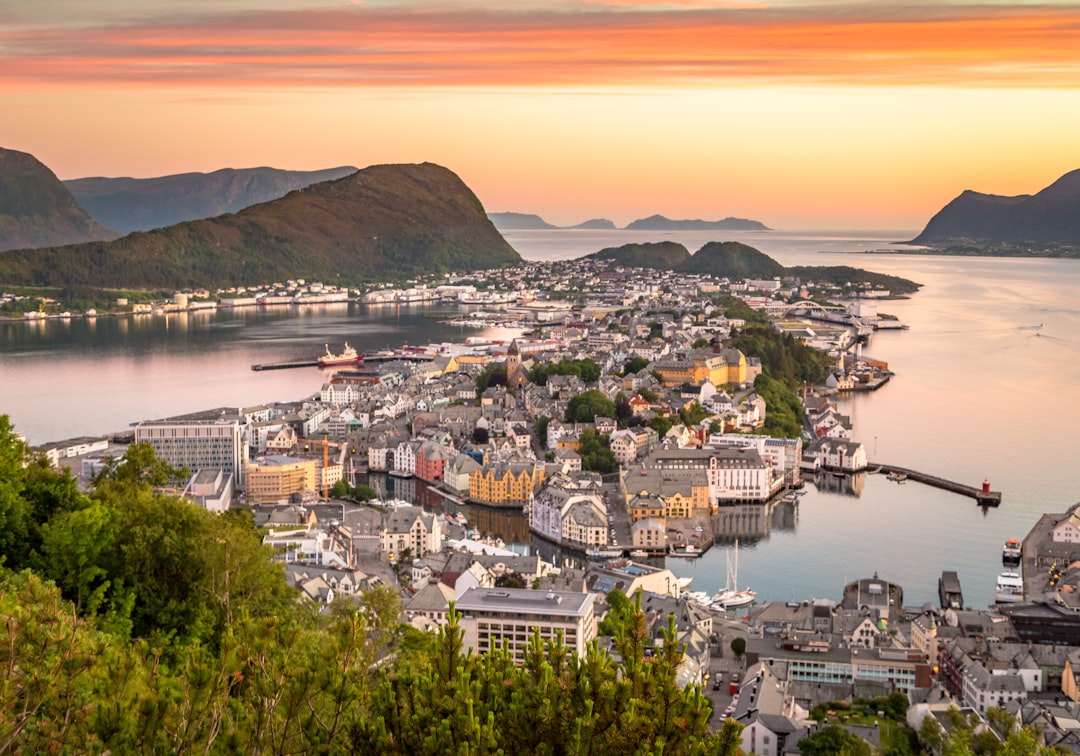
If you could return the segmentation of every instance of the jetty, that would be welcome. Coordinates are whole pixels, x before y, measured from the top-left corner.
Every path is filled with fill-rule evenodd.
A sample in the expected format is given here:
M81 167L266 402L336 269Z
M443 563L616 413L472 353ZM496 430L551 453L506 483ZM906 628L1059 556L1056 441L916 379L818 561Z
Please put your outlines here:
M273 370L297 368L310 367L314 367L318 366L318 361L313 359L311 360L273 363L255 364L250 367L254 371Z
M909 480L973 498L982 506L1000 506L1002 495L1000 491L990 491L988 482L984 482L983 486L979 487L970 486L907 468L880 463L870 463L869 467L876 468L876 472L884 473L896 480Z

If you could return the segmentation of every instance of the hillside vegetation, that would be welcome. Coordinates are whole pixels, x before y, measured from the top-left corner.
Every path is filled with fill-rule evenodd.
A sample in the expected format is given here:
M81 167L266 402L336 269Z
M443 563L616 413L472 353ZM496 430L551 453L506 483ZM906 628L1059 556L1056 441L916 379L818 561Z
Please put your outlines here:
M692 257L689 252L681 243L669 241L636 243L606 248L587 256L587 259L610 260L621 266L668 270L675 268Z
M31 154L0 148L0 251L5 250L52 246L86 241L115 239L119 234L98 224L76 201L56 176Z
M684 657L672 623L654 656L645 654L649 636L640 604L628 608L610 654L594 643L582 658L558 640L545 644L536 633L521 665L504 649L480 656L468 653L456 615L437 633L423 633L402 622L398 590L383 585L323 606L302 600L243 509L219 515L153 488L176 475L143 444L134 444L103 471L88 494L67 474L30 455L5 416L0 415L0 726L0 750L7 753L523 754L704 754L735 756L741 726L730 720L710 733L711 704L698 687L679 688L675 681Z
M401 279L420 274L498 267L518 263L521 259L489 221L479 200L453 172L434 164L377 165L338 180L317 184L282 198L218 218L189 222L148 232L137 232L110 243L83 244L41 250L10 252L0 255L0 282L38 286L79 284L103 287L170 287L235 285L299 278L336 283Z

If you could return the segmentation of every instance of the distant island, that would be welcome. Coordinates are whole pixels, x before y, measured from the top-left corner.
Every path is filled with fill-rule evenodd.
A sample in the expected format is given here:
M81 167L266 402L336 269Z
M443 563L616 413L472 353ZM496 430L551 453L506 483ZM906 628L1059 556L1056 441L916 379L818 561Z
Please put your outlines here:
M496 212L487 214L499 231L588 229L605 230L686 231L711 230L769 231L771 229L758 221L730 217L715 221L699 220L673 220L660 215L654 215L634 221L621 229L608 219L594 219L570 226L559 226L549 223L539 215L513 212Z
M125 234L134 231L146 231L187 221L211 218L282 197L292 191L325 181L334 180L356 173L357 169L351 165L313 171L294 171L265 167L242 169L227 168L208 173L193 172L152 178L114 178L96 177L67 180L63 183L81 206L102 225Z
M592 260L608 260L620 266L668 270L678 273L698 274L738 281L750 279L786 279L811 280L841 286L865 286L888 291L891 296L901 296L917 292L921 284L899 277L846 266L797 266L788 268L754 247L738 242L709 242L692 255L683 245L673 242L638 244L634 243L601 250L585 257Z
M699 219L687 220L673 220L660 215L654 215L647 218L636 220L626 226L626 230L677 231L719 230L766 231L772 230L759 221L730 217L715 221L708 221Z
M521 262L521 258L489 221L478 198L453 171L428 163L373 166L334 181L318 183L275 200L210 219L191 221L147 232L137 232L113 241L11 251L0 254L0 283L16 285L139 288L213 287L302 278L334 284L398 280L421 274L496 268Z
M923 231L909 243L930 248L921 253L990 256L1080 257L1080 170L1073 170L1034 195L1003 196L964 191L933 216Z

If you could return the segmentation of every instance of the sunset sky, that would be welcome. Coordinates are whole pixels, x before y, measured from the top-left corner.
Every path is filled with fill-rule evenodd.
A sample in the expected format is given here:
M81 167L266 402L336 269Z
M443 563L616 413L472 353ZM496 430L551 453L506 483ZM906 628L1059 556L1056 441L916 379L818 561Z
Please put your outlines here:
M1010 195L1036 192L1080 164L1080 3L925 3L650 0L200 0L6 0L0 4L0 146L32 153L62 178L152 175L266 165L291 169L431 161L452 169L474 190L489 211L533 212L558 225L604 216L621 225L656 212L675 218L751 217L779 229L917 229L963 189Z

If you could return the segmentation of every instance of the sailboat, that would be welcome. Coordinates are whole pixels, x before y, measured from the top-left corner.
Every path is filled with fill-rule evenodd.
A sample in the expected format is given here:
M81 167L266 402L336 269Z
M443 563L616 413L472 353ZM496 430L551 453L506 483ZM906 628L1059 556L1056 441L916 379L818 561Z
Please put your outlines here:
M748 588L741 590L737 589L738 581L738 541L736 540L733 552L727 552L727 578L724 589L718 591L713 598L712 608L724 611L735 608L746 606L753 603L756 599L756 593Z

